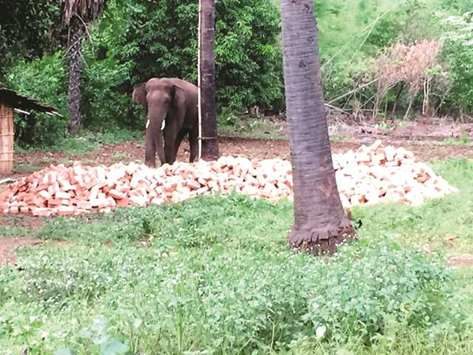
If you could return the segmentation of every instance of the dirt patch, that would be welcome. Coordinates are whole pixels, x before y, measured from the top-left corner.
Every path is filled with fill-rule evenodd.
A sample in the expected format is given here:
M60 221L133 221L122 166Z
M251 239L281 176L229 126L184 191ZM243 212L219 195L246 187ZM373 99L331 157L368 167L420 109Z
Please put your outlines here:
M71 165L73 161L80 161L85 165L110 165L115 163L136 161L142 163L144 159L144 148L142 143L132 142L128 142L120 144L103 146L98 150L79 155L66 155L61 152L37 152L16 154L16 173L10 177L16 179L53 164L63 163L67 166ZM252 159L266 159L275 158L290 159L290 151L288 141L284 140L274 140L220 137L219 142L220 154L225 155L242 155ZM414 153L418 159L426 161L454 158L468 158L473 159L473 147L466 145L448 145L433 141L412 141L390 137L381 137L385 145L401 146ZM332 142L333 153L340 153L352 149L357 149L363 144L370 144L376 140L376 136L369 136L353 138ZM188 142L183 142L179 151L178 160L187 162L189 158ZM0 185L1 192L6 185Z
M469 268L473 267L473 255L469 254L465 254L465 255L454 256L449 258L448 261L448 265L452 267L459 268Z
M0 266L10 265L14 265L16 261L15 250L21 247L42 244L41 240L29 238L14 238L0 237Z
M466 145L451 145L432 142L424 143L426 142L417 142L419 143L394 140L388 140L384 143L397 147L401 146L414 153L417 159L425 161L429 161L449 159L473 159L473 147Z
M13 227L20 228L29 228L35 231L39 230L44 224L45 220L44 218L40 218L31 216L26 216L24 215L20 216L16 216L6 215L0 214L0 225L3 226Z
M441 123L417 121L405 122L402 126L398 126L390 132L390 136L409 139L426 139L441 140L447 138L473 137L473 124L469 123L463 123L447 122Z

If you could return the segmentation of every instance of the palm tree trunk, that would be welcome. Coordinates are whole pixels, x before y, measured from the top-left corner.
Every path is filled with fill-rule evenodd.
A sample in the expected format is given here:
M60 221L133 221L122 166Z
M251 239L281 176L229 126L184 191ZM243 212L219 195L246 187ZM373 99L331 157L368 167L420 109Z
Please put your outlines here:
M80 87L82 63L81 56L81 46L84 30L82 22L75 16L71 21L71 42L69 50L69 84L68 93L69 115L70 115L68 127L69 133L74 134L78 133L81 123L81 114L80 110L81 94Z
M344 212L337 187L333 165L321 83L316 24L313 9L313 0L281 0L283 45L284 49L284 71L286 98L294 187L294 208L295 218L294 225L289 235L289 243L293 248L305 250L314 253L335 251L337 245L353 235L353 229L350 221Z
M215 0L201 0L200 25L200 59L199 63L200 79L199 88L200 92L201 130L202 149L201 156L204 160L214 160L218 159L219 153L217 135L216 95L215 70L215 56L214 51L215 29Z

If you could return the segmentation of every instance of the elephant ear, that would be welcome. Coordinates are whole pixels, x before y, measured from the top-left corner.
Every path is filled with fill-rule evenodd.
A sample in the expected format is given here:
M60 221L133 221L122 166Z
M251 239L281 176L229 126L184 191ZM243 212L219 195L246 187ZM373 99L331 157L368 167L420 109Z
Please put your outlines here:
M147 106L146 96L147 94L145 84L147 83L141 83L134 86L132 97L133 101L139 104L140 104L146 108Z

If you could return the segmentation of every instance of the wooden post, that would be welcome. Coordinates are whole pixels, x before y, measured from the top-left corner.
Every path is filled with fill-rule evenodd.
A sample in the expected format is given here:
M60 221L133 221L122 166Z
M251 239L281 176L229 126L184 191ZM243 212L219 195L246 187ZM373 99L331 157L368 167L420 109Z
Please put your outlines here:
M215 70L215 55L214 51L215 33L215 0L200 0L199 19L200 19L199 38L200 43L199 56L199 84L200 100L199 109L201 117L200 122L201 130L200 139L202 143L201 150L201 158L207 160L214 160L218 159L219 153L217 137L216 95Z
M197 70L198 78L198 120L199 127L198 148L198 160L200 160L202 156L202 119L201 96L201 40L201 31L202 21L201 17L202 15L202 11L201 0L199 0L198 13L198 66Z
M12 174L13 170L13 166L14 146L14 124L13 119L14 115L13 108L8 106L4 103L0 102L0 175L7 175Z

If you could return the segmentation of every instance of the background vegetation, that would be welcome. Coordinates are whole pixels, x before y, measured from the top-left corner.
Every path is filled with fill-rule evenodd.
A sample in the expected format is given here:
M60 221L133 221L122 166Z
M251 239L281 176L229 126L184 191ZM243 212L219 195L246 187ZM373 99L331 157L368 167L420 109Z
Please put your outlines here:
M412 101L412 114L450 115L456 118L468 118L473 108L472 94L473 80L472 31L463 30L472 26L471 1L433 0L321 0L316 2L326 100L341 108L365 116L375 108L379 116L403 117ZM84 53L85 69L83 80L83 110L85 128L104 131L114 127L133 129L141 128L143 124L142 112L129 101L132 86L153 76L178 76L192 81L196 81L196 30L197 6L195 1L164 0L153 2L142 0L110 0L100 21L91 28ZM277 113L285 108L283 103L279 15L278 0L222 0L217 3L217 71L218 99L222 122L236 124L240 115L254 105ZM26 15L14 16L14 22L0 22L0 32L7 40L1 46L0 80L12 87L55 105L66 115L66 82L64 57L67 34L62 29L57 1L40 0L28 8L26 0L16 1L15 11ZM435 55L435 66L409 73L409 68L400 68L403 74L386 90L378 85L379 56L392 52L395 45L413 46L425 39L439 44L441 51ZM43 117L32 134L17 132L20 143L49 145L63 135L64 123ZM429 92L406 90L409 83L405 75L419 81L428 80ZM32 121L19 123L19 130L32 131ZM430 110L422 110L427 100ZM396 61L390 66L395 73Z

